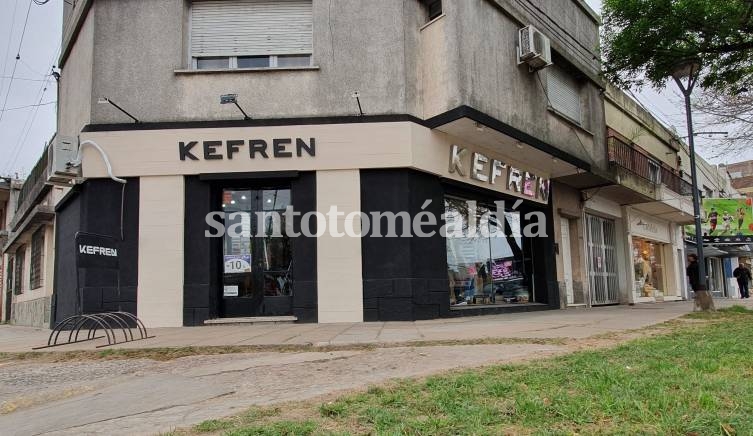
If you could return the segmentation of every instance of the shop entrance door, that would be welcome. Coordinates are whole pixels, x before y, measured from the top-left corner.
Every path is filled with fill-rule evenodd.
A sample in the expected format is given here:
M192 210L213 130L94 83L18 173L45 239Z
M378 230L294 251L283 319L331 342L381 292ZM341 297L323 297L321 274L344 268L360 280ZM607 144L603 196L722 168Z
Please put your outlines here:
M285 234L285 221L283 213L290 202L290 188L280 189L223 189L222 194L222 209L225 214L225 233L222 246L223 274L220 309L220 317L276 316L292 314L292 256L290 240Z
M588 261L588 269L591 301L591 305L602 305L619 303L615 249L616 238L614 221L596 216L586 214Z
M560 218L561 228L561 247L563 270L563 279L566 290L567 304L570 305L575 303L573 288L572 259L571 255L570 224L570 220L566 218Z

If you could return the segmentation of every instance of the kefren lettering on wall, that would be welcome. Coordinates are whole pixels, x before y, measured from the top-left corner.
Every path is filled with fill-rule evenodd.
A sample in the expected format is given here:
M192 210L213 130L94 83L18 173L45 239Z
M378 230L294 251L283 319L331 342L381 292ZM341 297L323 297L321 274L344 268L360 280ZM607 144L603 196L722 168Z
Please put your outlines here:
M79 253L82 254L115 257L119 256L118 255L117 249L113 248L96 246L88 245L79 245Z
M287 158L308 156L314 157L316 153L316 142L314 137L307 140L300 138L276 138L269 141L262 139L253 139L195 141L180 141L178 145L179 159L183 161L189 160L196 161L201 159L208 160L220 160L227 159L231 160L239 156L252 159Z
M449 172L493 185L503 183L504 188L508 191L532 198L538 199L544 202L548 202L550 191L550 181L529 172L521 170L496 159L491 159L482 153L470 151L457 145L452 145L450 151Z

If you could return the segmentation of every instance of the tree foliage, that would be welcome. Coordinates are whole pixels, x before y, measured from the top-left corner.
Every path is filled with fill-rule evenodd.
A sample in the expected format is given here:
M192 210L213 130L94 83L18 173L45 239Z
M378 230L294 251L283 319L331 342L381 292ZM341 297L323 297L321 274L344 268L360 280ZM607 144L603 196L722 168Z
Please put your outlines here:
M659 88L664 86L674 67L683 60L694 58L700 60L702 67L700 86L706 89L711 89L731 95L743 88L753 89L753 0L604 0L602 12L603 23L602 32L604 66L606 78L622 87L641 86L649 84Z

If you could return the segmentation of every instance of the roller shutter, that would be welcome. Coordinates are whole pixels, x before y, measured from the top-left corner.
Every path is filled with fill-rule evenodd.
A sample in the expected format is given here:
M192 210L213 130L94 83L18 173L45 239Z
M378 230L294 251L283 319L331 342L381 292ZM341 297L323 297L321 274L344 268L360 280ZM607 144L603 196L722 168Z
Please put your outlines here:
M279 55L312 53L312 0L208 0L206 1L193 1L191 9L190 49L192 57Z
M556 66L553 66L547 69L548 73L548 97L553 108L568 117L580 123L581 121L581 110L580 87L574 78Z

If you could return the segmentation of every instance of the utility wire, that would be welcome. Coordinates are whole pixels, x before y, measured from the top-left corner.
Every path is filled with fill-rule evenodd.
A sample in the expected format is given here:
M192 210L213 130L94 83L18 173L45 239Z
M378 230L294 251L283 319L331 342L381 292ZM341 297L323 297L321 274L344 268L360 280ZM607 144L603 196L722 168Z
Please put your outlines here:
M13 33L15 29L15 18L18 4L18 0L16 0L14 4L14 8L11 17L11 23L10 32L8 36L5 53L3 59L4 59L3 66L3 70L2 74L3 78L9 78L9 76L6 77L7 67L8 63L7 60L10 50L12 39Z
M49 82L52 76L53 75L48 75L45 82L40 87L38 102L31 114L31 117L28 128L24 134L23 131L26 127L26 122L22 130L22 134L19 138L19 140L10 154L14 156L12 160L9 160L9 163L6 169L6 173L10 171L15 164L26 141L30 132L37 114ZM50 65L52 65L62 49L62 44L57 50L50 60ZM0 113L1 118L4 112Z
M8 89L5 95L2 111L0 111L0 122L2 121L5 110L7 106L8 99L11 91L14 79L17 66L20 59L20 53L24 38L27 25L32 2L30 0L27 10L22 32L16 57L10 80L9 82Z
M16 107L9 108L5 109L6 112L9 111L24 109L32 107L43 106L49 105L57 103L57 101L50 101L48 102L41 103L37 104L34 104Z
M47 80L46 78L38 79L19 77L15 77L14 80L19 81L23 81L40 82L44 82ZM0 79L8 79L12 76L6 76L0 75Z
M29 117L22 128L21 134L13 152L13 158L10 162L5 172L9 172L15 164L26 141L32 128L42 100L47 89L47 82L45 82L39 94L39 99Z

